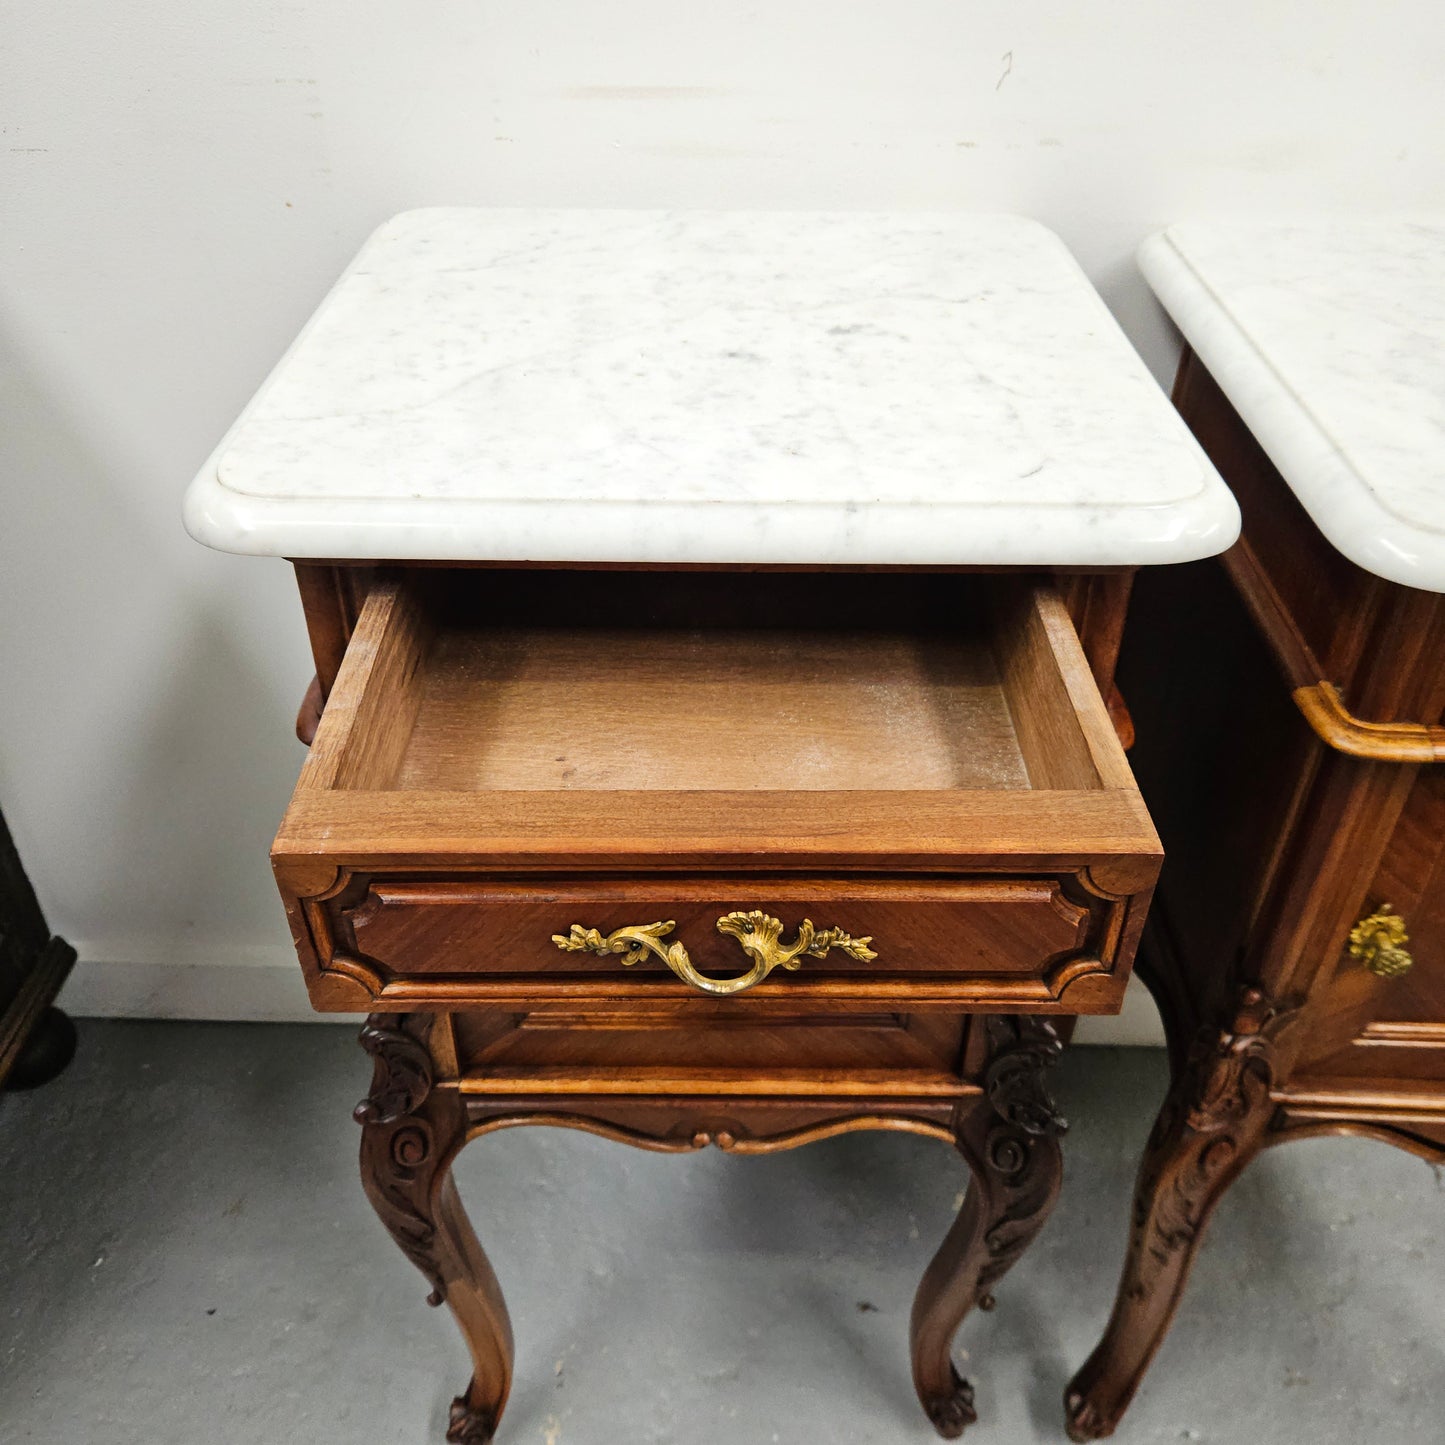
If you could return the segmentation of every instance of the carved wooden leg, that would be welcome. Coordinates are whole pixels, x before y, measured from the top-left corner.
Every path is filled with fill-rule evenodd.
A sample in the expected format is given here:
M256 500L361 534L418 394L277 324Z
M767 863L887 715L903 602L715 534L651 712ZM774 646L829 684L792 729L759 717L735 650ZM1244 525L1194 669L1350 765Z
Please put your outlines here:
M976 1420L973 1389L958 1373L951 1360L951 1340L964 1317L975 1305L991 1308L990 1288L1014 1263L1043 1226L1058 1194L1062 1170L1058 1137L1066 1129L1044 1087L1044 1070L1061 1054L1060 1040L1048 1020L1019 1016L986 1019L992 1053L985 1072L986 1103L975 1104L958 1120L956 1141L974 1176L959 1215L924 1274L913 1304L910 1331L915 1387L924 1409L940 1435L954 1439Z
M455 1089L432 1089L432 1066L425 1040L430 1016L374 1014L362 1030L361 1043L376 1061L372 1091L354 1112L363 1129L360 1172L367 1195L392 1237L433 1286L427 1303L449 1305L473 1357L474 1371L468 1390L453 1402L446 1439L454 1445L488 1445L509 1395L513 1350L510 1322L496 1277L468 1222L451 1178L450 1163L465 1138L466 1114Z
M1119 1291L1105 1335L1065 1392L1065 1408L1070 1438L1080 1441L1110 1436L1133 1397L1172 1320L1210 1216L1232 1182L1267 1141L1275 1109L1270 1098L1277 1041L1294 1013L1271 1002L1256 988L1242 990L1233 1024L1224 1030L1201 1030L1162 1108L1145 1150L1136 1186L1129 1241Z

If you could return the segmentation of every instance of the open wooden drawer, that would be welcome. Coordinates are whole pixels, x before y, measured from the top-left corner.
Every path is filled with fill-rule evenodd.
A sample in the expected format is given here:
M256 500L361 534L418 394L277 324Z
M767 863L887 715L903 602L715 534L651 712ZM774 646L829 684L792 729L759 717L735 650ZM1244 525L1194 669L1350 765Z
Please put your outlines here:
M1117 1009L1160 857L1159 845L1063 604L1048 586L1008 575L588 573L412 569L380 578L367 598L272 855L314 1004L323 1009L466 1007L606 1009L687 1001L769 1012L950 1009L1090 1013Z

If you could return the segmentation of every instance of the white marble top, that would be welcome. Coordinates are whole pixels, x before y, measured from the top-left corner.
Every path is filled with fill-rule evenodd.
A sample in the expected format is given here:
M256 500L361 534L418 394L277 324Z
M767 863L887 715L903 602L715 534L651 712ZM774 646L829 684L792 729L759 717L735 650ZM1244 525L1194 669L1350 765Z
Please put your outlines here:
M1004 216L428 209L398 215L370 238L189 489L185 517L192 536L223 550L310 558L775 563L1108 565L1183 561L1223 550L1237 534L1237 507L1060 240L1032 221Z
M1177 225L1145 243L1139 260L1150 284L1324 535L1352 562L1395 583L1445 593L1445 218L1424 219L1221 221Z

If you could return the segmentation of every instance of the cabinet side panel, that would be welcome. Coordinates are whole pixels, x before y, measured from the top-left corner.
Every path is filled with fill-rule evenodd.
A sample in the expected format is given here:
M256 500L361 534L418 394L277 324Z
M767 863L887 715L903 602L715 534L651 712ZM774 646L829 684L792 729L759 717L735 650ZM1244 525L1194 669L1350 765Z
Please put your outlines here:
M1177 984L1194 1010L1209 1009L1219 998L1266 896L1300 795L1312 774L1315 747L1266 647L1217 561L1141 573L1121 653L1119 675L1138 730L1130 760L1166 853L1150 928L1166 931ZM1146 935L1142 966L1161 964Z

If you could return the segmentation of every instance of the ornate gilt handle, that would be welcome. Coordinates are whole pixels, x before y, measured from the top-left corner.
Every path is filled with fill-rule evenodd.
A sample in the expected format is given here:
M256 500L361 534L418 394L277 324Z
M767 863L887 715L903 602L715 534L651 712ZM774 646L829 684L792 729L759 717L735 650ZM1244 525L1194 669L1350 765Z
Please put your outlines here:
M1371 972L1382 978L1392 978L1403 974L1412 967L1413 956L1403 947L1409 941L1404 919L1391 911L1391 906L1386 902L1375 912L1361 919L1349 934L1349 952Z
M754 960L751 970L729 980L713 980L696 971L682 942L661 943L675 926L674 920L620 928L604 936L596 929L573 923L568 935L551 935L555 946L566 952L590 952L599 956L622 955L623 966L631 966L651 953L665 963L680 980L700 991L717 997L740 993L763 981L777 966L796 971L804 955L821 958L835 947L863 963L878 957L868 946L872 937L853 938L839 928L816 931L811 921L804 919L792 944L781 944L782 921L760 911L731 912L716 920L718 932L736 937L743 951Z

